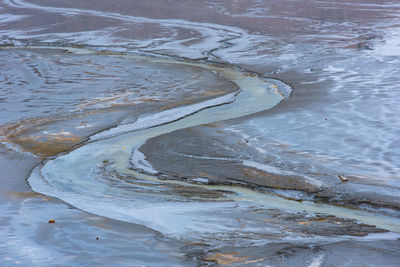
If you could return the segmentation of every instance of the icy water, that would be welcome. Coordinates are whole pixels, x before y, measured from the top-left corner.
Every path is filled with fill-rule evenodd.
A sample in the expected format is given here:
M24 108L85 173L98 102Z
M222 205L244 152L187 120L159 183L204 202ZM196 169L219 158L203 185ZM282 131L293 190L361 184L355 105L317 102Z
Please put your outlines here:
M56 266L93 265L160 266L204 266L223 265L246 266L398 266L400 245L400 142L399 95L397 91L400 80L400 5L394 1L150 1L140 3L129 1L15 1L0 1L0 126L2 185L0 193L0 265Z

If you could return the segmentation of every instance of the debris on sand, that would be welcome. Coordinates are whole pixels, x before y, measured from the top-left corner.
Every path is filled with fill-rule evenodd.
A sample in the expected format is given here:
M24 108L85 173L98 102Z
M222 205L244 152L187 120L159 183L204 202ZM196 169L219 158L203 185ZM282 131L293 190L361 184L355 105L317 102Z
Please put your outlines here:
M342 182L348 182L348 178L343 175L338 175L338 178L341 179Z

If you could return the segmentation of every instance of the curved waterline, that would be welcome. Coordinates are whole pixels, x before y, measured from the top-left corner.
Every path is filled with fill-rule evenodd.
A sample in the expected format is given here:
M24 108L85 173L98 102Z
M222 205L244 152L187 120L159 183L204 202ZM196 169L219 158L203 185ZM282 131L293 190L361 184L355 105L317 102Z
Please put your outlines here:
M92 141L70 152L49 160L34 170L28 180L30 185L34 191L58 198L80 209L98 215L120 220L144 225L169 236L193 239L208 239L204 236L219 234L223 236L238 232L253 241L261 239L263 233L280 234L282 229L277 225L265 229L265 224L258 222L259 218L245 215L255 206L267 209L277 209L293 212L321 213L334 215L341 218L352 219L395 232L400 232L400 223L397 219L386 217L369 212L307 201L299 202L285 199L266 193L261 193L247 189L230 186L214 186L198 184L190 184L178 181L161 181L154 176L137 172L130 169L131 165L141 159L134 158L137 153L131 153L147 140L159 135L194 126L245 116L269 109L277 104L290 94L291 88L283 82L242 71L235 67L166 58L157 58L134 55L116 55L158 63L182 64L200 67L217 73L237 84L241 91L235 98L231 96L219 101L196 106L188 106L184 109L175 110L169 121L162 119L151 123L139 124L144 121L151 122L148 118L156 118L157 114L147 115L128 125L122 125L91 137ZM188 196L177 193L176 187L191 188L204 191L202 196ZM245 228L237 226L237 217L245 216L253 225ZM72 53L98 53L92 50L67 48ZM290 238L283 234L281 238Z

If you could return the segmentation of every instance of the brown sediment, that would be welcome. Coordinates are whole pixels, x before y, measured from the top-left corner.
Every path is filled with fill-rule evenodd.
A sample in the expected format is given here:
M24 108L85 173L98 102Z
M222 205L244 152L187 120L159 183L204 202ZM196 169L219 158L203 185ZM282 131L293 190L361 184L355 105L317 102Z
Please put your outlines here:
M20 198L23 199L27 199L39 197L43 200L45 200L46 201L50 199L46 196L32 191L24 191L22 192L14 191L7 190L3 192L5 196L16 199Z
M399 241L388 241L370 241L366 242L360 241L346 241L319 243L310 242L303 244L284 242L274 242L259 246L225 246L216 250L210 250L207 255L202 258L205 267L217 263L214 254L220 254L231 255L235 257L247 257L249 261L258 261L253 264L246 265L243 261L229 264L229 266L297 266L307 261L307 266L335 266L352 265L356 266L360 263L368 262L372 266L391 265L397 261L398 257L396 253L399 246ZM358 256L355 256L355 251L358 251ZM211 261L206 261L211 256ZM314 262L314 259L319 259L319 261Z
M332 215L322 214L315 214L314 216L310 216L310 214L302 212L292 213L287 213L283 211L275 210L267 210L262 212L269 215L270 217L260 219L267 223L280 225L285 228L285 232L301 233L302 235L309 236L315 235L322 236L339 236L343 235L356 236L365 236L372 233L385 233L389 231L379 228L373 225L359 223L355 220L340 218Z
M86 114L70 114L65 116L61 114L43 117L39 117L29 118L23 119L17 122L7 124L0 127L0 141L6 141L5 138L11 138L15 137L19 135L23 135L24 132L33 131L37 128L43 127L43 125L61 121L65 121L71 119L82 117L83 118L91 115L95 115L100 114L111 111L111 109L105 109L101 110L89 110L84 113ZM80 123L88 123L84 121Z
M61 152L65 151L82 142L86 139L89 133L82 134L75 129L59 130L51 128L60 122L67 126L63 128L69 128L68 123L73 120L77 120L76 126L84 126L88 125L88 120L90 120L90 116L98 116L111 110L107 109L108 110L97 110L89 111L84 114L71 114L66 116L58 115L43 117L24 119L20 121L6 125L0 128L0 141L4 143L15 144L23 151L31 153L37 157L44 158L55 155ZM69 130L72 132L67 132Z
M0 142L17 145L23 151L31 153L40 158L44 158L55 155L59 153L67 150L85 140L85 137L72 134L55 133L47 134L41 133L40 127L52 123L50 118L41 118L37 119L26 120L8 126L2 127L0 137ZM57 119L54 122L61 120Z
M238 90L237 86L232 82L210 71L194 66L190 68L181 64L169 64L167 68L164 64L154 64L146 60L142 61L131 58L123 58L124 54L104 51L100 52L97 51L92 55L93 59L87 59L83 56L72 56L63 54L63 47L22 47L11 51L20 53L21 60L16 60L16 66L26 67L35 74L31 83L40 82L45 79L43 86L37 89L39 95L29 98L29 106L33 113L27 115L35 118L26 118L26 112L20 115L21 119L17 122L9 123L0 127L0 142L9 144L23 151L29 152L41 158L52 156L69 149L86 140L90 135L117 125L124 119L132 121L142 113L152 112L190 104ZM36 110L31 108L42 105L41 99L49 96L40 96L41 93L52 92L48 86L48 79L61 88L65 85L65 94L69 94L69 85L64 83L84 81L96 81L98 77L100 82L106 78L114 78L115 84L115 89L106 87L98 94L92 95L88 98L85 96L73 98L66 106L70 105L70 109L60 112L61 108L53 110ZM143 63L145 67L151 70L159 68L167 74L173 75L178 70L180 76L171 81L145 73L143 79L157 84L156 89L148 88L141 84L123 80L110 72L103 73L95 70L106 69L105 65L100 63L104 56L100 55L120 56L122 63L131 62L133 68ZM80 67L74 75L67 80L56 72L44 75L45 72L53 71L47 60L51 60L52 65L73 68ZM84 121L89 121L96 126L84 130L73 129ZM46 59L42 62L38 59L38 66L25 66L32 61L31 56ZM179 90L170 90L174 86L183 84ZM72 134L60 134L63 128ZM60 56L53 59L49 56ZM88 117L98 115L93 119ZM27 63L22 62L27 59ZM122 66L112 66L116 68ZM100 61L96 62L98 57ZM21 97L21 101L25 99ZM100 117L104 114L104 118Z
M214 128L220 127L218 126L220 125L216 122L208 124L207 123L207 127Z
M166 110L174 108L181 106L183 106L191 104L197 101L193 100L183 100L185 101L181 101L174 103L169 104L165 106L163 106L159 109L162 111L162 110Z
M142 188L139 189L141 193L148 191L149 192L158 192L159 189L161 194L166 195L176 196L177 195L183 197L188 201L227 201L224 197L233 193L225 190L215 189L208 189L195 186L187 185L172 184L166 183L154 184L146 182L147 181L137 180L133 176L122 175L117 172L113 170L109 171L105 166L100 167L101 172L97 175L105 181L113 182L115 178L136 186L140 186ZM142 187L147 187L150 189L143 189Z
M41 196L41 195L42 194L31 191L29 192L18 192L10 191L6 190L8 191L4 191L4 195L5 194L9 196L21 198L29 198Z
M378 189L376 192L360 192L349 190L336 186L333 186L324 188L318 192L313 195L316 202L317 201L325 202L337 205L342 205L356 208L361 206L365 204L369 206L374 209L388 208L396 211L400 211L400 196L393 196L381 194Z
M105 108L96 110L87 110L84 112L78 112L65 115L59 114L46 117L27 118L17 122L7 124L0 128L0 142L17 145L20 150L31 153L40 158L44 158L55 155L59 153L67 150L83 142L92 134L100 130L111 127L119 122L127 112L120 108ZM110 122L101 122L101 115L110 120ZM88 128L81 131L75 127L79 127ZM92 122L93 126L87 127ZM58 128L61 124L61 130Z
M103 104L109 102L109 106L112 107L122 107L131 106L139 103L148 102L161 102L163 101L158 99L152 98L142 98L128 99L127 96L114 96L112 97L105 97L101 99L94 99L90 101L80 104L76 107L81 108L95 106L99 104ZM124 103L117 103L114 101L120 101Z
M20 147L25 151L29 152L39 157L44 158L55 155L59 153L67 150L75 145L81 143L84 139L74 134L70 134L54 133L55 134L28 136L20 136L9 139Z
M0 142L9 143L18 145L21 150L31 153L41 158L52 156L69 149L85 141L88 136L99 129L96 129L84 134L78 133L75 128L70 130L75 133L52 132L51 128L53 124L61 122L68 122L68 120L79 119L83 120L76 126L88 125L89 116L96 115L106 114L110 112L124 112L117 109L109 108L104 109L88 111L84 114L71 114L65 117L58 115L47 117L43 117L27 119L1 127L0 130ZM201 100L202 99L182 101L175 103L168 104L167 106L161 106L160 110L187 105ZM127 107L131 107L133 104L115 104L116 108ZM159 102L158 100L150 99L140 99L141 101L150 103ZM52 133L44 134L47 130ZM146 109L142 108L143 112Z
M163 186L170 190L172 195L178 195L184 197L188 200L199 201L203 200L206 201L212 201L213 199L217 200L229 193L221 190L209 190L197 187L185 186L175 185L171 184L167 184ZM164 192L164 194L168 194L168 192Z
M250 184L254 184L262 186L274 188L279 189L286 189L299 190L309 192L317 192L321 189L314 185L310 184L301 177L297 176L293 176L279 175L270 173L253 168L240 166L238 168L247 179L246 179Z
M247 256L240 256L238 252L223 253L217 252L210 255L206 256L204 260L207 261L216 262L217 264L224 265L238 264L239 263L244 264L248 264L260 262L265 260L264 258L254 259L248 259L251 257Z

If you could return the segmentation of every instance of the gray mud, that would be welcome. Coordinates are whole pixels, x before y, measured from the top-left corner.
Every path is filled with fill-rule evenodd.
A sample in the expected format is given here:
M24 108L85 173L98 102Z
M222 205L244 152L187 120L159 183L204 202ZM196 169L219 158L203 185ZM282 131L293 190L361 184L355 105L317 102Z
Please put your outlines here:
M0 266L7 266L301 266L400 266L400 243L399 230L400 187L399 96L400 34L399 30L400 6L396 1L358 0L308 1L232 1L160 0L138 1L94 1L2 0L0 4L0 180ZM143 173L121 173L108 158L108 151L88 151L87 159L98 152L100 156L90 166L90 172L79 176L79 184L67 184L68 189L77 187L76 196L85 200L84 179L96 180L89 193L101 191L97 215L82 211L61 200L33 192L26 181L33 168L98 142L86 142L90 136L111 128L134 122L141 116L205 101L236 91L237 86L213 72L199 68L173 64L157 64L129 59L127 55L222 63L286 82L294 88L291 97L273 108L242 118L189 128L154 137L139 148L157 173L157 180L143 180ZM156 225L178 233L185 233L186 227L196 230L181 237L171 237L143 225ZM355 216L360 212L371 218L368 224L339 215L344 211ZM121 208L121 220L107 219L107 209ZM143 223L122 222L130 213L141 214ZM120 198L142 196L150 195L142 202L116 202ZM61 176L61 182L68 181L69 176L59 172L56 164L49 176ZM117 144L115 156L129 153L122 142ZM88 54L70 53L73 47L95 51ZM78 169L87 163L82 160L65 171ZM129 167L129 155L125 156L124 168ZM348 182L342 182L337 175L347 176ZM321 206L328 212L312 212ZM328 214L330 209L338 212L338 216Z
M288 243L272 243L267 246L243 248L231 247L226 247L213 251L209 251L209 255L204 258L204 262L210 264L211 266L215 264L233 266L263 266L263 264L271 266L338 266L359 265L360 261L364 262L362 266L397 266L399 262L397 254L399 247L399 241L371 241L367 242L345 241L343 242L336 242L328 244L311 244L295 245Z
M147 141L140 149L145 155L150 164L159 172L158 176L162 179L175 179L191 181L201 180L208 184L243 185L253 188L265 187L294 190L303 190L307 192L314 192L319 191L319 187L307 182L303 177L291 175L282 175L262 172L250 167L243 166L242 161L251 158L251 151L246 148L246 144L237 139L237 143L233 145L229 145L221 141L222 132L216 125L208 127L201 127L189 128L158 136ZM204 129L209 130L214 135L206 135Z
M26 183L27 174L41 161L29 155L8 150L1 147L0 168L2 172L2 187L0 191L0 237L3 241L0 245L0 266L58 266L107 265L111 262L126 265L139 265L144 262L157 265L161 262L170 265L193 265L183 254L175 253L181 249L181 245L175 241L164 238L159 234L144 227L88 214L72 207L56 199L33 192ZM47 222L52 219L56 220L53 225Z
M157 64L133 58L124 58L122 54L107 55L103 53L84 55L71 54L68 49L46 48L29 49L4 47L0 51L0 65L3 70L0 108L2 112L0 131L0 141L16 146L21 150L43 158L57 154L85 141L92 134L118 125L134 121L141 115L200 102L236 91L237 86L216 74L199 68L167 64Z
M227 133L224 127L213 124L189 128L158 136L147 141L140 149L145 155L147 160L158 172L157 176L161 179L175 179L195 183L200 182L212 185L237 185L259 190L266 190L288 198L300 201L309 200L328 202L349 206L359 207L366 204L371 205L376 209L383 208L390 208L397 212L400 208L400 197L395 188L381 187L382 185L378 183L360 181L355 177L349 176L350 181L344 182L335 174L291 172L285 171L302 167L289 162L277 165L276 159L273 155L265 156L252 146L248 145L249 141L232 133ZM229 127L229 123L225 123L225 127Z

